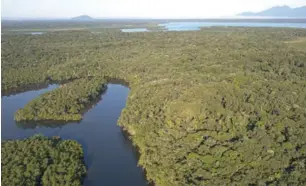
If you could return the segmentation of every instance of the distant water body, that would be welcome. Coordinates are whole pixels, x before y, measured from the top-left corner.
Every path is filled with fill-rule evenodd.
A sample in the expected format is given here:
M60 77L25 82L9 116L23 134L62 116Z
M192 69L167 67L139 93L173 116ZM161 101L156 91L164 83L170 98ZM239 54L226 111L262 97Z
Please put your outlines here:
M306 28L306 23L281 23L253 22L171 22L167 23L163 23L158 25L165 28L166 30L171 31L181 31L196 30L200 30L202 26L203 27L213 27L217 26L226 27L276 27L281 28L279 27L290 28Z
M122 32L148 32L148 29L146 28L133 28L129 29L121 29Z
M34 35L42 35L44 33L42 32L32 32L29 34Z
M164 31L192 31L199 30L203 27L232 27L267 27L288 28L306 28L306 23L292 23L280 22L276 23L270 22L170 22L166 23L162 23L157 25L160 27L164 27ZM149 31L145 28L132 28L128 29L121 29L122 32L147 32Z

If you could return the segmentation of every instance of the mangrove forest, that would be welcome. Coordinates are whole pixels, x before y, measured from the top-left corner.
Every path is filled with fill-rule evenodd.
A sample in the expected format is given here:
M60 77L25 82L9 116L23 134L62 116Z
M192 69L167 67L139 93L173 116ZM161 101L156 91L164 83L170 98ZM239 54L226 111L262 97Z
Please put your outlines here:
M36 136L21 140L7 140L1 142L1 171L2 177L1 181L2 185L18 186L22 185L41 186L52 186L56 185L61 186L80 186L86 173L86 168L83 159L83 153L82 146L75 141L71 140L63 140L58 137L49 138L39 135L34 135Z
M89 29L66 31L48 31L41 35L17 34L2 34L2 92L8 91L35 84L67 81L54 90L41 95L16 112L15 117L16 121L29 120L81 120L84 109L106 89L106 78L122 79L129 83L130 91L126 105L117 123L129 133L134 145L138 147L140 155L139 163L146 171L147 180L161 186L212 185L306 185L306 29L274 28L212 27L197 31L124 33L115 28L100 28L98 34ZM80 185L80 178L85 174L85 168L80 159L83 155L81 147L73 141L64 141L39 137L22 140L2 142L2 185L34 185L38 183L43 185Z

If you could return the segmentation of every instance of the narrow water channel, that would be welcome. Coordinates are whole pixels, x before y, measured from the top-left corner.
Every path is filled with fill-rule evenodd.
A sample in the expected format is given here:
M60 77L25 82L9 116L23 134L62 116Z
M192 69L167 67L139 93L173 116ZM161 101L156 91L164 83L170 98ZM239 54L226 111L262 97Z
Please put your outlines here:
M1 98L2 102L1 107L2 112L1 125L2 130L1 135L2 140L11 139L20 139L29 137L35 134L40 133L46 136L59 136L64 139L71 139L76 140L82 144L85 154L85 162L88 168L86 177L84 183L85 186L99 186L103 185L116 186L124 186L128 185L135 186L143 186L147 184L143 170L137 166L137 157L135 149L117 124L117 122L122 110L125 106L127 97L130 89L120 84L108 84L107 91L101 95L100 101L84 114L83 120L77 123L69 123L53 125L41 123L37 124L18 124L13 119L15 111L25 106L29 101L43 93L55 89L59 85L50 85L46 88L38 90L26 92L10 96L5 96Z

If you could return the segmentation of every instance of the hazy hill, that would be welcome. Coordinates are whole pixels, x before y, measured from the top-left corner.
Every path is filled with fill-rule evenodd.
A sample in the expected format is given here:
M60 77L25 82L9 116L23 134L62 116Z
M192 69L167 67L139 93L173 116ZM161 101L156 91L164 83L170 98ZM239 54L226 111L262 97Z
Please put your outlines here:
M79 21L91 21L95 19L87 15L82 15L80 16L79 16L71 18L72 20Z
M304 6L296 8L291 8L288 6L277 6L260 12L254 13L256 12L244 12L238 15L241 16L255 16L272 17L301 17L306 18L306 6Z

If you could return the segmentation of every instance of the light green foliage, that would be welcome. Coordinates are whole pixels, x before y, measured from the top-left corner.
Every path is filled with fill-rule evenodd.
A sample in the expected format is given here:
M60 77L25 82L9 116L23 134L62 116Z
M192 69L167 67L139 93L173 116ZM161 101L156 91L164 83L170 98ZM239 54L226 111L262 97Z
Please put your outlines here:
M17 39L6 35L2 48L5 54L3 65L3 84L5 88L21 84L29 84L27 76L21 69L19 78L12 77L7 72L16 70L12 66L21 66L17 56L18 52L14 47L35 48L39 53L27 53L29 59L38 59L45 55L55 59L40 62L48 65L35 79L41 76L48 77L54 80L64 80L92 76L98 77L105 76L124 79L129 82L131 91L118 123L131 133L133 142L139 147L141 155L139 162L146 170L148 179L165 186L204 185L306 185L306 179L306 134L306 50L297 50L286 42L306 36L306 29L258 28L208 28L195 32L167 32L133 33L106 32L100 35L83 32L63 32L46 34L41 37L21 36ZM24 70L29 70L41 64L33 62L25 65ZM12 41L26 41L27 45L18 43L19 47ZM39 45L47 39L48 45ZM57 55L49 55L53 52Z
M39 135L34 136L23 140L16 140L2 141L1 144L2 147L1 152L1 167L2 171L1 174L2 178L1 185L18 186L22 185L27 186L43 185L44 186L54 185L63 186L81 186L86 172L86 168L83 161L83 151L81 145L75 141L69 140L61 140L60 138L54 137L50 139Z
M15 114L15 120L19 121L28 120L61 120L65 121L78 120L82 120L82 113L86 108L91 103L100 96L101 92L106 89L105 80L102 78L97 77L93 78L87 78L76 80L72 82L62 85L58 88L50 92L44 94L33 100L26 105L23 109L19 109Z

